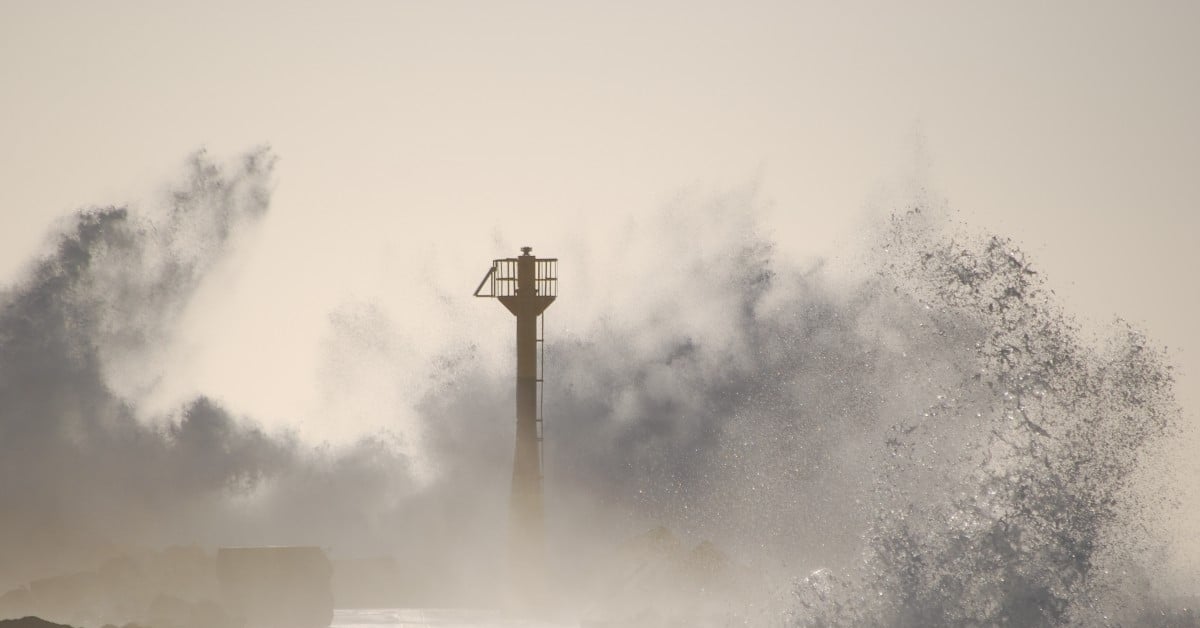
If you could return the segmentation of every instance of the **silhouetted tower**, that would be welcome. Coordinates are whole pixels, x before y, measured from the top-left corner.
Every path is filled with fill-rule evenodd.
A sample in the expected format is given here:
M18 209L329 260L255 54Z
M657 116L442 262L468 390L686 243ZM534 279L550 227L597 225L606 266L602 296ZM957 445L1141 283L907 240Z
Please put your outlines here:
M557 259L539 259L531 254L531 247L523 247L521 257L496 259L475 292L476 297L496 297L516 318L517 365L516 370L516 437L510 508L510 563L514 602L527 606L538 606L544 601L545 577L542 484L542 369L544 320L543 312L557 297Z

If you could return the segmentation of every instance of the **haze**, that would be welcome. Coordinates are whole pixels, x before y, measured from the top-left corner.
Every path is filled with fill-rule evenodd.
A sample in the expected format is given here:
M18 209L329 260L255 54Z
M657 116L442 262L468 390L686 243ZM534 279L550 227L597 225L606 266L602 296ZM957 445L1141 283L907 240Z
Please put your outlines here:
M242 233L190 299L151 363L112 374L110 384L146 418L173 410L198 393L308 443L346 443L381 432L405 443L421 479L438 473L422 442L418 404L438 384L431 360L472 344L488 372L505 373L511 356L510 319L495 303L466 299L493 258L515 255L520 245L562 260L561 297L548 317L548 334L570 340L632 307L647 288L624 289L689 247L671 239L663 207L712 206L712 223L681 221L679 238L713 252L730 235L758 228L797 269L832 260L829 272L850 277L865 271L857 260L886 216L923 199L948 209L951 220L1011 236L1031 254L1048 284L1089 330L1123 316L1169 349L1187 422L1200 424L1200 294L1191 272L1200 267L1200 117L1200 5L1190 2L912 3L572 3L360 2L299 5L285 2L98 3L9 0L0 5L0 277L10 284L46 251L52 227L77 208L114 204L152 210L196 149L223 163L265 144L277 158L269 213ZM1188 563L1200 566L1200 482L1184 481L1183 514L1171 525ZM749 207L753 228L713 199ZM1178 460L1179 477L1200 477L1200 462Z

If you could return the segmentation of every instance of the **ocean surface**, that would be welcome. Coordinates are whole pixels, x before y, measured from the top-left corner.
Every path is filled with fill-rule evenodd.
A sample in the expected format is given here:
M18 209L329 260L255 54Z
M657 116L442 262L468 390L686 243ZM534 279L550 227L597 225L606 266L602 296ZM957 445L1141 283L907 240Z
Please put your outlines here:
M579 623L559 623L508 617L499 611L489 610L463 609L409 608L405 609L336 609L331 628L410 628L427 627L450 628L476 628L495 627L518 628L578 628Z

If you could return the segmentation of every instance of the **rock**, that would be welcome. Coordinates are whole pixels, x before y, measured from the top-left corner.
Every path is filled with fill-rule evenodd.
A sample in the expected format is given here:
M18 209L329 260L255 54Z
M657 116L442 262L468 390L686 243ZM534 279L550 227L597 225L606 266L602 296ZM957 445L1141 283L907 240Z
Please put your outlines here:
M73 628L70 626L54 623L32 616L19 619L14 619L0 620L0 628Z

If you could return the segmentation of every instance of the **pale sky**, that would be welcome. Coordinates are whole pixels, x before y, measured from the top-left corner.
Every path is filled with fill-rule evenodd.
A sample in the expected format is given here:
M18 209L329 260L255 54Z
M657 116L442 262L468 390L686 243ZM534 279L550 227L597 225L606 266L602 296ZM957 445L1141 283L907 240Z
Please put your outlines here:
M1192 417L1200 406L1200 292L1192 273L1200 267L1196 235L1200 222L1200 2L590 2L72 2L0 0L0 278L10 282L41 245L56 219L81 206L125 203L148 208L188 154L202 147L221 160L266 142L280 158L271 213L219 285L206 290L186 326L174 393L204 391L264 420L310 415L319 398L311 389L330 311L354 299L388 303L417 346L443 328L411 311L432 294L468 294L493 257L512 255L521 244L564 259L564 294L571 233L618 255L619 244L602 238L681 193L757 185L766 227L785 255L802 260L837 253L857 241L855 233L906 202L914 185L925 185L966 223L1010 236L1027 249L1074 315L1096 322L1123 315L1171 350L1182 373L1178 393ZM412 274L427 274L432 284L405 294ZM469 317L506 324L482 306Z

